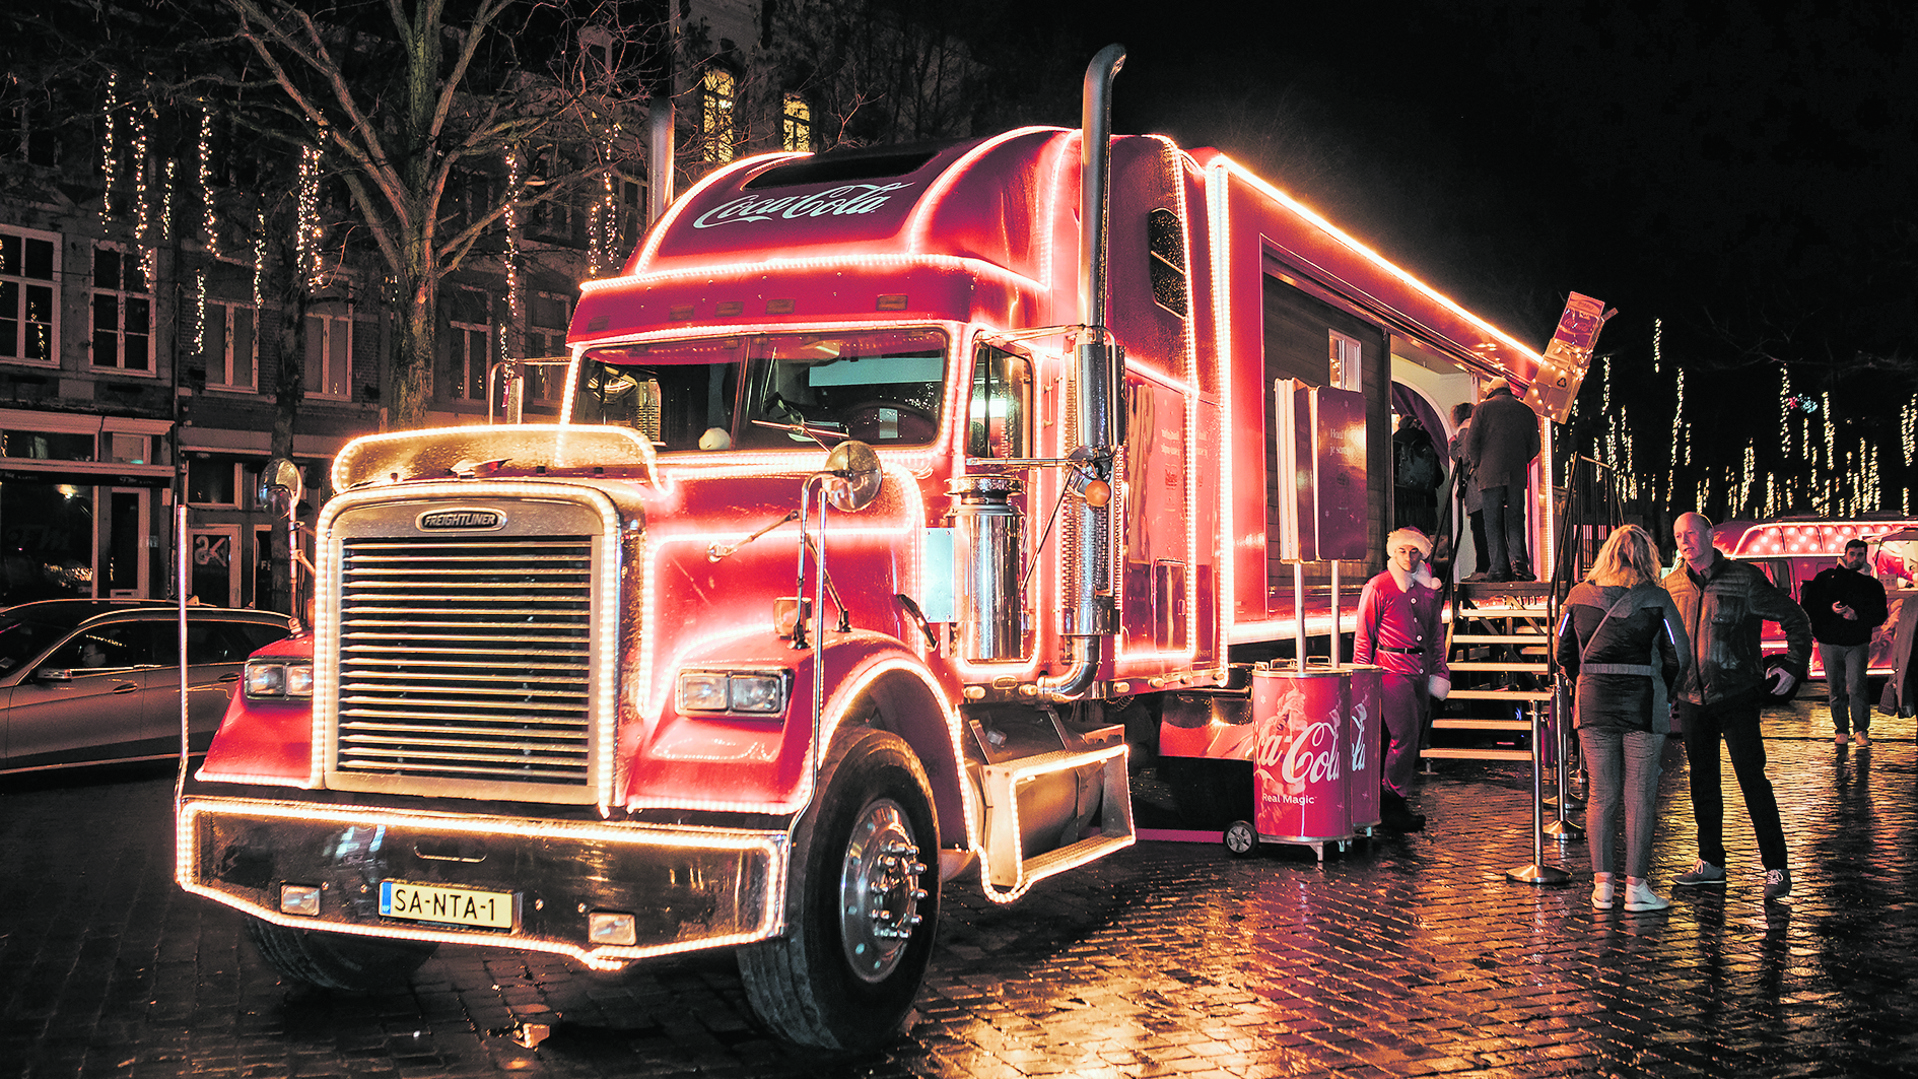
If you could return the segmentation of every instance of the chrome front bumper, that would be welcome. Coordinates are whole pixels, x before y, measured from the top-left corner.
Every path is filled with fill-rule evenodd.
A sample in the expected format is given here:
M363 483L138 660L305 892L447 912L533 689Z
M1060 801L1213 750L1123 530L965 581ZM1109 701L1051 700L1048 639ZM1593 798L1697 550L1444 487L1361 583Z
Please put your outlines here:
M549 820L502 816L413 813L379 807L332 807L292 802L188 797L178 811L176 878L183 888L281 926L370 936L539 950L569 955L592 967L611 970L645 957L749 943L779 934L789 845L785 833ZM379 901L382 881L509 894L515 911L511 930L478 928L381 916ZM588 935L589 914L608 911L632 914L636 940L629 944L594 942ZM321 890L317 914L283 912L283 888Z

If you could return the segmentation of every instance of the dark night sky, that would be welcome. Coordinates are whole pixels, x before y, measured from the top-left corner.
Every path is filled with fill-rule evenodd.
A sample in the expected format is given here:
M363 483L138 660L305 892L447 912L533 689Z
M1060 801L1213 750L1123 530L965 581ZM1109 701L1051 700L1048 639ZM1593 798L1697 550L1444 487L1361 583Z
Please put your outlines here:
M1060 36L1081 41L1086 57L1109 40L1126 45L1129 59L1115 86L1115 129L1172 133L1183 146L1217 145L1294 191L1358 235L1534 347L1543 347L1568 290L1594 295L1620 310L1601 340L1621 395L1647 394L1639 414L1669 433L1670 361L1686 365L1689 410L1721 409L1730 462L1750 434L1763 447L1778 443L1778 362L1790 360L1795 388L1830 388L1848 430L1897 445L1897 407L1918 385L1918 4L1840 0L1764 4L1400 2L1355 4L1069 3L1058 10ZM1664 379L1651 374L1652 319L1663 318ZM1860 366L1858 352L1892 359Z

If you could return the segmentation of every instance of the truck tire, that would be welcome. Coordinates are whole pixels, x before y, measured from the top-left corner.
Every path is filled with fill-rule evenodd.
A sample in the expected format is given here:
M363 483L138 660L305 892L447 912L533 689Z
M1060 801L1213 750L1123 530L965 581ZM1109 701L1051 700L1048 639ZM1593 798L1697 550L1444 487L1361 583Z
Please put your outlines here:
M747 998L760 1019L780 1037L796 1045L836 1053L867 1053L899 1035L924 977L936 932L939 891L937 827L926 773L905 742L893 733L859 728L839 735L822 765L818 790L795 835L785 899L786 936L740 949L736 956Z
M318 988L353 991L373 990L403 982L436 952L437 944L406 941L387 941L295 929L249 918L246 932L264 959L286 980Z

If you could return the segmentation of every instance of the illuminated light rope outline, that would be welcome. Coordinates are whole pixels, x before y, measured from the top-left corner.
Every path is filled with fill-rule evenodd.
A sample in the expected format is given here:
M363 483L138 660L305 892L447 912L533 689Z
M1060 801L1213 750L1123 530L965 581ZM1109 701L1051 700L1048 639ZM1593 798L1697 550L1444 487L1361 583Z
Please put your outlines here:
M985 140L963 154L940 173L914 203L901 230L905 237L907 251L923 254L931 245L930 217L944 206L947 195L981 159L1009 141L1030 135L1061 131L1062 129L1039 126L1029 126L1005 132ZM1045 235L1050 236L1050 230L1045 230Z
M1099 845L1078 856L1049 865L1040 873L1028 874L1020 830L1017 826L1017 789L1024 780L1057 773L1092 764L1105 768L1114 757L1128 756L1129 746L1121 742L1084 753L1071 755L1068 759L1049 764L1014 768L1009 772L1008 789L1016 793L1009 811L1014 813L1014 827L1010 828L1019 878L1012 888L1001 892L991 882L989 872L982 865L980 879L985 895L995 903L1008 904L1017 900L1039 882L1135 844L1137 840L1136 827L1131 835L1116 837L1117 843ZM970 797L970 780L962 785ZM968 832L973 828L968 816Z
M777 258L751 262L723 262L586 281L581 284L582 294L695 279L706 280L717 286L726 283L723 278L745 279L783 273L815 273L836 270L889 267L946 269L971 274L1014 288L1041 292L1044 287L1036 280L977 257L929 253L884 254L869 253L854 255L829 255ZM735 335L747 331L743 324L723 324ZM605 344L608 339L589 342L594 346ZM764 324L788 328L790 323Z
M315 788L324 786L327 754L338 725L340 575L332 571L340 556L336 549L340 541L331 527L341 514L363 504L392 502L395 488L386 486L344 492L328 503L318 523L316 549L321 565L315 607L313 712L309 784ZM620 517L611 499L601 491L581 485L558 491L552 483L469 481L432 481L404 487L406 501L451 497L455 499L532 499L572 501L600 515L600 532L591 542L598 567L593 601L596 611L592 640L598 653L617 640L619 603L614 602L622 569ZM595 724L597 736L592 751L598 774L594 791L595 803L604 814L612 804L616 767L614 748L618 706L611 675L617 659L603 655L593 671L589 721ZM321 702L332 702L331 720Z
M275 925L389 939L422 940L459 944L491 944L570 956L593 970L614 971L637 959L724 947L766 939L779 931L788 862L786 834L716 828L676 829L639 825L586 824L488 816L436 816L365 806L360 814L312 804L190 799L184 802L176 819L176 881L183 890L244 911ZM199 817L207 814L270 820L290 819L359 826L415 825L424 829L473 835L504 835L530 839L595 842L672 850L704 850L762 854L767 867L768 886L759 908L759 930L651 946L584 946L512 934L464 932L341 923L285 915L276 909L197 883L194 868L199 860L195 825Z
M1918 527L1918 520L1886 520L1863 522L1803 523L1790 524L1770 522L1752 526L1742 534L1734 552L1737 556L1771 555L1790 556L1833 556L1841 554L1847 542L1854 538L1869 541L1901 528Z
M1231 241L1228 175L1239 177L1358 255L1538 364L1543 362L1540 355L1403 270L1266 181L1224 155L1205 169L1213 220L1216 336L1222 369L1230 335L1230 255ZM1232 643L1266 639L1268 633L1281 631L1287 625L1282 618L1243 622L1237 621L1236 564L1226 558L1223 573L1228 601L1221 604L1223 617L1231 619L1227 632ZM1228 453L1223 467L1226 480L1222 487L1222 519L1230 523L1220 531L1221 539L1237 547L1237 519L1231 512L1231 459ZM1222 370L1221 394L1227 418L1232 416L1232 379ZM1502 362L1493 361L1502 372L1510 373Z
M488 426L461 425L390 432L353 438L335 457L330 474L330 484L336 491L346 491L351 486L344 464L353 455L348 452L362 446L457 434L469 438L483 438ZM658 471L656 457L650 442L629 429L608 425L558 424L539 424L500 425L498 429L508 431L516 435L552 433L562 441L576 431L610 432L615 437L623 437L639 448L643 466L647 469L651 482L658 484ZM389 487L393 485L383 479L373 482L375 486ZM471 481L462 481L462 490L471 490ZM566 467L586 467L582 464ZM565 404L570 408L570 397Z
M1199 573L1197 521L1198 489L1198 450L1197 435L1199 378L1196 335L1192 315L1180 319L1184 344L1180 377L1175 378L1146 364L1134 365L1128 357L1127 365L1149 373L1182 396L1185 452L1186 583L1185 587L1187 648L1180 650L1129 650L1123 647L1123 633L1115 641L1115 658L1191 664L1198 654L1199 643L1197 590ZM1185 193L1185 155L1165 136L1144 136L1161 144L1162 162L1171 177L1186 255L1187 292L1191 294L1191 235Z

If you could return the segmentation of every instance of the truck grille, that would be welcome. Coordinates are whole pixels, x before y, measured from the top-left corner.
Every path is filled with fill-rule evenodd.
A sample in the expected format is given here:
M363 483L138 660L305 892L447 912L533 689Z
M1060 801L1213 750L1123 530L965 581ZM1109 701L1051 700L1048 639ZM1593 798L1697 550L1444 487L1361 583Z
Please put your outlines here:
M496 534L488 537L409 537L404 540L345 538L340 551L338 715L334 767L340 773L377 777L582 787L588 784L592 744L591 677L592 537Z

